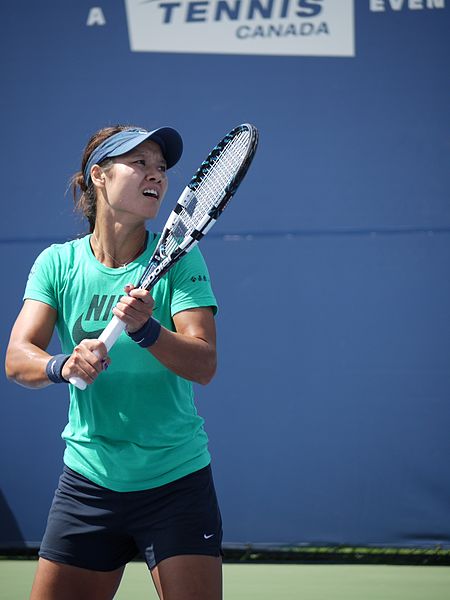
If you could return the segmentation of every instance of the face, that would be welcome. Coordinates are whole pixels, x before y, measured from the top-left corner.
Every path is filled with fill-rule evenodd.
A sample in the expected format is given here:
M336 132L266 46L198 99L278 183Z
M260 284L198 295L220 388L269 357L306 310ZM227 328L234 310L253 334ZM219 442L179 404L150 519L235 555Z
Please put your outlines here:
M156 217L168 186L166 171L166 163L159 145L149 139L130 152L121 156L112 158L112 164L111 168L104 170L105 176L105 185L106 197L109 208L122 216L132 220L151 219Z

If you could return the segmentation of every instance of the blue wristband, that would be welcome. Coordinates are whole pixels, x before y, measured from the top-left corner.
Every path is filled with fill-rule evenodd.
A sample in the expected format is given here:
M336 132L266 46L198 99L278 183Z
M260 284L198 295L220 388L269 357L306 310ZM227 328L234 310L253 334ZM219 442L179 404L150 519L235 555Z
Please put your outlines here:
M67 383L69 382L62 377L62 370L64 365L71 355L69 354L58 354L50 358L46 366L46 374L49 379L54 383Z
M128 332L129 337L142 347L145 348L151 347L157 340L160 334L161 329L161 325L157 320L152 317L150 317L146 323L137 331L132 333Z

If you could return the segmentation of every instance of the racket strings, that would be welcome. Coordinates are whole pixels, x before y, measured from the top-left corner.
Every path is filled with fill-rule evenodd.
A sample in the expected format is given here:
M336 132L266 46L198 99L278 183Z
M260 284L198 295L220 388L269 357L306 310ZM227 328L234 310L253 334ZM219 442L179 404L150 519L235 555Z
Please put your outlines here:
M169 255L181 245L184 239L195 231L204 218L213 207L218 206L245 160L249 151L251 134L246 130L242 130L226 141L223 147L214 150L196 174L197 181L194 190L195 197L188 207L181 210L174 221L165 241L164 246L165 254Z
M217 198L222 198L227 188L235 176L242 164L248 152L249 144L249 132L245 130L236 135L229 143L225 145L221 153L212 160L210 167L200 181L196 190L196 194L203 202L212 206Z
M180 227L179 219L174 225L172 230L168 232L167 238L164 245L164 253L169 256L178 248L188 232L185 228Z
M219 153L213 153L207 168L203 167L198 184L195 188L195 197L196 203L195 208L184 209L180 212L179 217L173 229L173 233L176 238L181 237L194 231L209 211L221 201L248 153L249 141L249 133L244 130L232 138ZM179 233L175 232L178 228Z

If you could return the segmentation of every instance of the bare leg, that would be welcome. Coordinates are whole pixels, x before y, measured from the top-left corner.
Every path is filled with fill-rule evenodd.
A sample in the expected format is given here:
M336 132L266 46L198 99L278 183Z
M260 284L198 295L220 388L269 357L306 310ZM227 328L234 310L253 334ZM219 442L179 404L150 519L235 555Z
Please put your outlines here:
M222 561L220 557L188 555L170 557L162 561L151 572L156 589L161 600L222 600Z
M40 558L31 593L30 600L111 600L118 589L124 570L124 566L114 571L107 572L93 571L50 561Z

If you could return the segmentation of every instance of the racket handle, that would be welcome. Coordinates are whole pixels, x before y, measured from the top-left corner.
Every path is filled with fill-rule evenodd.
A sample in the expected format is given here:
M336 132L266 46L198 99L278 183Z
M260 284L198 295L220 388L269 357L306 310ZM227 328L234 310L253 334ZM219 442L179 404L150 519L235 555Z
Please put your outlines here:
M115 316L113 317L108 325L101 334L98 339L104 343L107 349L107 353L109 351L117 340L120 335L125 329L126 326L125 323ZM80 390L84 390L87 386L86 382L79 377L70 377L69 382Z
M99 340L104 343L108 352L112 347L115 343L120 335L126 328L126 324L114 315L110 322L99 337Z
M69 379L69 382L76 387L81 390L82 390L86 389L87 385L85 381L79 377L75 376Z

